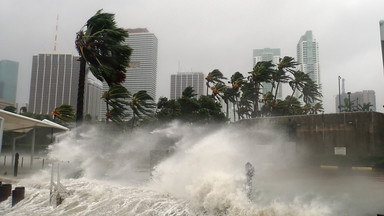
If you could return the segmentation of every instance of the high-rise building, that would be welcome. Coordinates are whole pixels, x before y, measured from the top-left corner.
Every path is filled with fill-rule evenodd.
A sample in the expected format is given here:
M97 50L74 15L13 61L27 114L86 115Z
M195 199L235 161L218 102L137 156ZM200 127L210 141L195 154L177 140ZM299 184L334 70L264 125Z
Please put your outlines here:
M381 43L382 54L383 66L384 68L384 20L381 20L379 23L380 27L380 31Z
M186 72L180 73L179 71L179 73L171 75L170 97L170 99L177 99L181 97L182 96L182 92L188 87L192 87L197 98L204 94L205 82L205 77L203 73L201 72Z
M138 28L136 29L127 29L129 34L126 44L130 46L133 50L130 59L130 65L126 73L126 81L122 84L132 95L141 90L145 90L156 101L156 92L157 70L157 55L158 41L154 33L150 33L146 28ZM106 107L105 103L102 102L100 112L100 120L105 119ZM103 83L103 91L107 91L109 86L105 83Z
M49 114L57 107L63 104L67 104L72 106L76 112L78 88L78 83L80 64L78 56L74 56L71 54L58 54L39 54L33 56L31 81L28 111L30 112L42 114ZM93 98L98 96L95 92L96 86L95 82L91 82L92 78L91 73L88 73L85 86L84 108L85 114L98 115L98 111L94 113L90 112L91 108L99 105L101 101ZM101 91L101 84L99 84L99 91Z
M17 85L18 76L19 64L18 62L7 60L1 60L0 63L0 98L8 104L12 104L14 105L16 101Z
M87 81L84 96L84 101L85 99L84 106L84 112L85 114L89 114L92 118L93 119L98 119L99 117L100 108L101 104L101 99L102 93L103 83L95 77L94 78L93 74L89 71L87 75Z
M297 63L299 63L298 68L300 70L304 72L309 75L310 78L317 84L321 87L320 77L319 54L319 45L315 38L313 36L312 31L306 31L306 33L302 36L301 37L297 45Z
M277 65L281 56L280 55L280 49L278 48L270 49L272 48L266 48L262 49L254 49L253 52L253 66L255 66L258 62L263 61L272 61L273 64ZM263 86L262 91L264 94L272 90L272 84L270 83L262 83ZM277 97L278 98L282 99L282 90L281 86L278 90Z

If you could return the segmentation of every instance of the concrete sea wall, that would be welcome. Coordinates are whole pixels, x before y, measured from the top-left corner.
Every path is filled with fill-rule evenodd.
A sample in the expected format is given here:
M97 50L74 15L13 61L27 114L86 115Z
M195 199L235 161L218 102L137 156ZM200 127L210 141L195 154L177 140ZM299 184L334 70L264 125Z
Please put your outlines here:
M337 113L331 114L309 115L292 116L270 117L258 118L240 121L239 123L252 124L268 123L282 128L287 131L288 135L296 142L296 150L297 154L330 156L339 154L348 156L359 157L363 157L384 156L384 114L376 112L351 112L349 113Z

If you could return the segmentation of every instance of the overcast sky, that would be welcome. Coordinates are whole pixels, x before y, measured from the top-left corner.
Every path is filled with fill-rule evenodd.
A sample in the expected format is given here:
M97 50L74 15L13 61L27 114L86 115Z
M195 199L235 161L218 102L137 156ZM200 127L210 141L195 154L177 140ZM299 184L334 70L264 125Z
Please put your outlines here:
M70 0L62 1L54 0L1 0L0 13L0 60L7 59L20 62L19 72L18 103L28 103L32 58L33 54L53 52L57 15L59 15L59 22L57 48L57 52L77 54L74 44L75 34L97 10L102 9L106 12L115 13L118 27L129 28L145 27L158 38L158 71L157 96L169 96L170 75L176 73L180 68L182 72L190 71L207 73L217 68L228 77L238 70L245 76L252 68L252 49L273 48L280 48L282 56L291 56L296 58L296 45L300 38L307 30L311 30L319 43L320 55L320 70L324 96L323 101L326 113L335 112L335 97L338 93L338 75L346 79L346 91L376 90L377 111L384 112L384 79L380 43L379 20L384 19L384 0L233 0Z

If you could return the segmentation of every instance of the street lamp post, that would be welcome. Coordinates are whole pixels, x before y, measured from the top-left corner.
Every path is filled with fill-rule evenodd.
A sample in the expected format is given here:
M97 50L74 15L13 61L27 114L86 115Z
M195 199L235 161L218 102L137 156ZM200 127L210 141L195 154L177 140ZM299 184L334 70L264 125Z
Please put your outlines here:
M339 95L339 104L338 109L339 107L339 113L341 113L341 102L340 87L340 82L341 78L342 77L338 76L338 81Z
M350 96L351 92L347 92L348 95L348 99L349 103L348 101L349 105L348 103L349 111L350 113L351 111L351 103Z

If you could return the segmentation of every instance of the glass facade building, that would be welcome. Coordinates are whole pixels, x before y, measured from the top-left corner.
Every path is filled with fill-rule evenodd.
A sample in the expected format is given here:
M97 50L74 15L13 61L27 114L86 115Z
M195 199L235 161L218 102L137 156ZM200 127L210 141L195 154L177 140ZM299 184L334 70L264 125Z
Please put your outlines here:
M5 60L1 60L0 63L0 99L2 99L7 102L11 104L15 104L16 100L17 89L18 73L19 67L19 63L15 61Z

